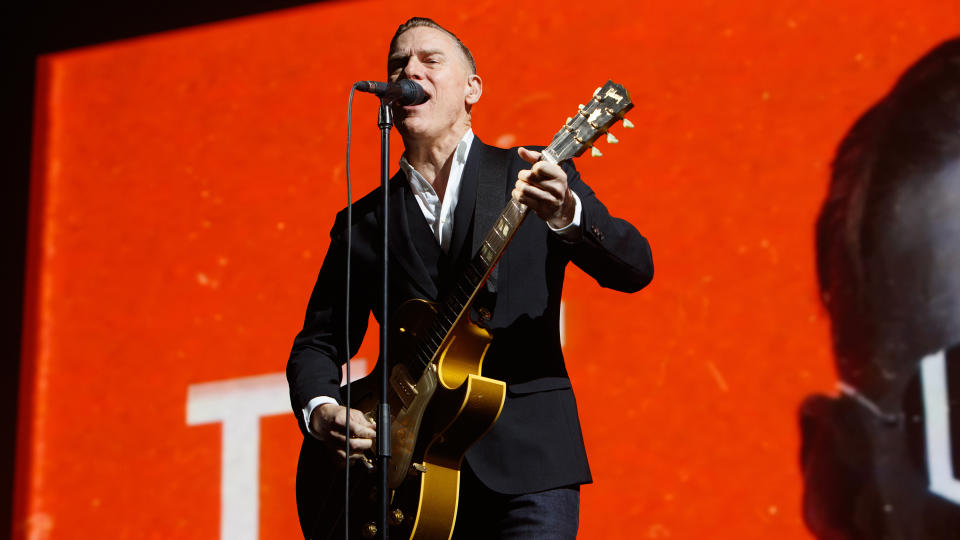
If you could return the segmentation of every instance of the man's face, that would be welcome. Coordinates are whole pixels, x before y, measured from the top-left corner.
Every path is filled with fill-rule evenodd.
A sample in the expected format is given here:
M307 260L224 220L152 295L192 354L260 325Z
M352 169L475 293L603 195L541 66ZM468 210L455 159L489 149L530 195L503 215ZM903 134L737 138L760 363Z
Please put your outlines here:
M876 310L878 344L876 364L888 374L911 369L919 357L960 342L960 158L933 171L921 168L884 194L867 214L866 226L869 233L864 239L865 290L871 299L871 308Z
M459 135L464 127L469 125L469 107L479 99L479 78L472 74L463 55L455 41L446 33L430 27L415 27L400 35L388 59L388 75L391 83L404 78L414 80L422 86L429 97L427 102L415 106L395 107L394 123L405 140L428 140L441 138L447 135Z

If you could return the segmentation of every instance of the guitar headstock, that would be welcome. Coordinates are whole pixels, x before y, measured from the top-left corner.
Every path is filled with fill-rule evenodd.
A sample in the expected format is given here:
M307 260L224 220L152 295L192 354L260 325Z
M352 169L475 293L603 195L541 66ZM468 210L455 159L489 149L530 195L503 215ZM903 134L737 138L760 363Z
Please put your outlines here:
M579 156L588 148L615 123L621 119L633 106L629 93L624 87L611 81L609 81L596 91L587 105L581 105L576 116L569 118L562 129L557 133L549 146L543 151L544 159L555 162ZM617 142L613 135L608 135L609 142ZM625 119L624 127L633 127Z

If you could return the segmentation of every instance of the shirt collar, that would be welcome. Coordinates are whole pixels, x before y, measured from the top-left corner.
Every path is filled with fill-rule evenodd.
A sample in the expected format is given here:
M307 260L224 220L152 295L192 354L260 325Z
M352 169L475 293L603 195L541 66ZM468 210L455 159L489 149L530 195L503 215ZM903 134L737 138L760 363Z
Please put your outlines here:
M408 161L404 152L399 161L399 166L406 174L408 181L415 190L428 190L432 192L433 188L423 177ZM475 138L472 128L469 128L459 142L454 153L455 164L459 167L451 167L461 171L467 159L470 149Z

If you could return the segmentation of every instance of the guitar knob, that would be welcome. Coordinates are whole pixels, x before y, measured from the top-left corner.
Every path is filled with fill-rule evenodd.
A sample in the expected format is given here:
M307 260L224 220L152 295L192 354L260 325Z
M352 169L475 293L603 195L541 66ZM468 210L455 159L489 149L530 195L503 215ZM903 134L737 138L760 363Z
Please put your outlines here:
M400 525L403 521L405 517L403 513L400 509L394 509L390 515L390 521L391 525Z
M369 522L362 529L361 533L364 538L374 538L378 531L377 526L373 522Z

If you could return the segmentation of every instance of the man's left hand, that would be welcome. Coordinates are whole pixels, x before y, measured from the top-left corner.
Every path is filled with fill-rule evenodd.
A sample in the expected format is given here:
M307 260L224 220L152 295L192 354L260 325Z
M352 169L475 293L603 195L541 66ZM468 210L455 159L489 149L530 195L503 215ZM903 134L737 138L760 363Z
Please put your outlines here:
M560 166L540 160L541 153L518 147L518 153L521 158L534 165L529 169L520 171L512 195L514 199L526 205L554 229L561 229L571 223L575 213L576 203L567 183L567 175Z

